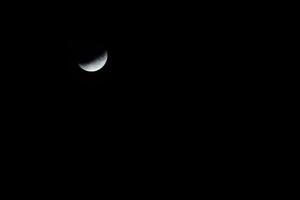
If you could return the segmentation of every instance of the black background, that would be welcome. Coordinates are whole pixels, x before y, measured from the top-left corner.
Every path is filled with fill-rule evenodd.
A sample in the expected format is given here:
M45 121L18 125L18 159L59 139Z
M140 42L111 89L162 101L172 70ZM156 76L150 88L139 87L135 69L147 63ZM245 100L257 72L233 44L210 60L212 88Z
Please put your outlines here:
M175 5L174 9L169 9L168 5L144 5L115 3L99 2L96 4L81 3L69 5L49 6L29 12L21 11L17 17L7 20L3 17L1 51L1 86L3 105L9 105L5 112L12 120L16 114L22 119L45 121L45 124L54 123L50 127L70 121L70 128L76 130L79 125L83 130L87 128L86 124L93 124L102 130L115 122L130 121L127 125L141 124L145 123L144 127L153 127L150 122L141 116L156 116L151 119L157 121L159 125L170 121L167 116L174 116L178 113L190 110L189 106L198 101L197 105L203 106L204 111L217 107L221 103L213 103L225 98L232 88L227 82L234 82L230 78L235 70L232 61L239 63L239 59L231 59L233 46L227 34L229 26L227 22L222 23L222 15L216 15L208 11L199 13L191 8L186 9L180 5ZM79 43L89 43L98 44L107 48L109 57L107 65L100 71L95 73L87 73L79 68L72 54L73 50L80 47ZM43 119L47 117L52 118L52 122ZM180 12L176 8L183 8Z
M7 134L2 135L13 138L12 143L30 146L25 140L35 144L30 155L41 153L43 158L47 158L47 151L51 155L55 150L63 162L74 159L76 163L70 168L77 166L79 158L84 158L83 164L100 161L105 157L110 157L106 160L118 160L117 156L124 156L124 160L133 155L139 154L138 158L147 158L145 148L150 155L156 151L165 159L177 149L184 149L190 141L199 142L194 137L210 135L216 129L225 127L232 111L232 104L238 105L245 97L239 93L245 89L232 78L237 72L233 62L244 65L245 60L236 59L237 55L230 52L234 48L230 39L225 33L229 25L220 26L214 22L220 22L221 16L209 11L199 13L198 7L193 11L189 9L185 10L181 4L172 8L158 4L151 6L142 2L129 4L126 0L125 6L118 3L107 5L102 1L95 5L84 3L68 5L42 6L46 9L22 10L15 18L2 16L0 79L2 125ZM103 46L108 50L108 63L100 72L88 73L79 68L72 52L86 42ZM160 149L167 149L168 154L161 154ZM125 162L120 161L115 167L123 166ZM244 79L243 74L239 73L239 78ZM110 169L111 162L105 162ZM196 148L199 143L191 146ZM224 124L217 123L222 120ZM184 144L185 137L188 142ZM17 8L23 8L21 4Z
M85 12L83 6L70 8L49 5L45 8L24 10L8 20L3 20L1 38L1 58L0 75L2 110L6 124L16 121L26 130L31 129L35 132L39 131L62 132L67 136L70 132L79 131L88 133L102 125L101 131L107 130L103 127L109 126L112 113L113 97L112 99L113 89L112 73L115 57L115 44L113 38L112 21L110 20L109 7L99 14L99 8L91 5L87 6L91 11ZM107 49L109 58L106 65L99 72L89 73L80 69L75 55L78 50L84 52L84 48L89 52L89 46L99 45ZM79 9L84 11L78 12Z
M61 6L49 7L47 9L19 15L16 19L12 19L3 25L4 31L1 47L2 58L1 69L3 98L16 112L27 113L38 113L35 117L54 114L58 119L71 118L79 122L83 119L100 121L115 112L123 118L127 118L125 113L137 112L135 116L149 112L153 113L165 110L165 114L169 112L175 112L172 102L176 102L183 98L190 99L189 94L196 95L193 91L199 79L205 84L200 85L202 92L211 84L204 81L209 79L209 53L212 48L208 49L209 38L207 40L208 29L202 29L202 21L199 26L194 26L192 21L186 20L189 16L184 17L175 10L169 10L166 16L166 7L135 5L131 8L129 3L124 7L129 9L117 9L125 5L114 5L103 2L99 5L84 4L68 7ZM109 57L107 65L100 71L95 73L87 73L79 68L73 54L76 48L81 49L80 44L86 43L98 44L107 48ZM111 78L114 69L114 80ZM76 125L80 123L71 122Z

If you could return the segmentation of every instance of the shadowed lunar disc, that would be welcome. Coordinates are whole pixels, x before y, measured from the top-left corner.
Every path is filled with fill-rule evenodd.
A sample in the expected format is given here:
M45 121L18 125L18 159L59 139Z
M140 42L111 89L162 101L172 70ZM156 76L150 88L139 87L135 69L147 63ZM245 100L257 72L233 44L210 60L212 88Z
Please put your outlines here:
M104 51L101 55L90 61L89 62L79 63L80 68L81 68L86 71L89 72L94 72L99 70L106 64L108 56L107 53L107 51Z

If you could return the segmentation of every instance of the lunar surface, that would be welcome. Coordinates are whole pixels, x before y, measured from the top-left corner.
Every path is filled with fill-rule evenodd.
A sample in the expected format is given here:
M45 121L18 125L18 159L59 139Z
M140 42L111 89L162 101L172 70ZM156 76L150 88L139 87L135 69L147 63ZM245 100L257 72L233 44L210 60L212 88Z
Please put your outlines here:
M102 68L103 68L107 61L108 55L107 56L107 51L104 51L103 53L94 59L90 61L83 63L79 63L80 68L88 72L95 72L101 69Z

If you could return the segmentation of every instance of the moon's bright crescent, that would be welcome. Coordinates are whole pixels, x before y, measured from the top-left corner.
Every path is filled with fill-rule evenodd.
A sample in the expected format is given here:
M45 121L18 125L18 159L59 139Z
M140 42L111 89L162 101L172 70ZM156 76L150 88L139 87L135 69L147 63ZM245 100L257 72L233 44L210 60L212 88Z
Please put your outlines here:
M80 63L79 66L84 70L88 72L94 72L99 70L106 64L108 56L107 53L107 51L105 51L102 55L95 59L87 63Z

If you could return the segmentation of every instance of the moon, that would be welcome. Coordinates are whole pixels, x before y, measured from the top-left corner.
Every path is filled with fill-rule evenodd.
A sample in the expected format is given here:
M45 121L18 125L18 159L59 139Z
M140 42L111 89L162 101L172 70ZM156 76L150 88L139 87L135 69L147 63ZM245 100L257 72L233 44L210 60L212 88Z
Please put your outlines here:
M102 68L103 68L107 61L108 56L107 51L104 51L101 55L92 60L88 62L83 63L79 63L80 68L88 72L95 72L101 69Z

